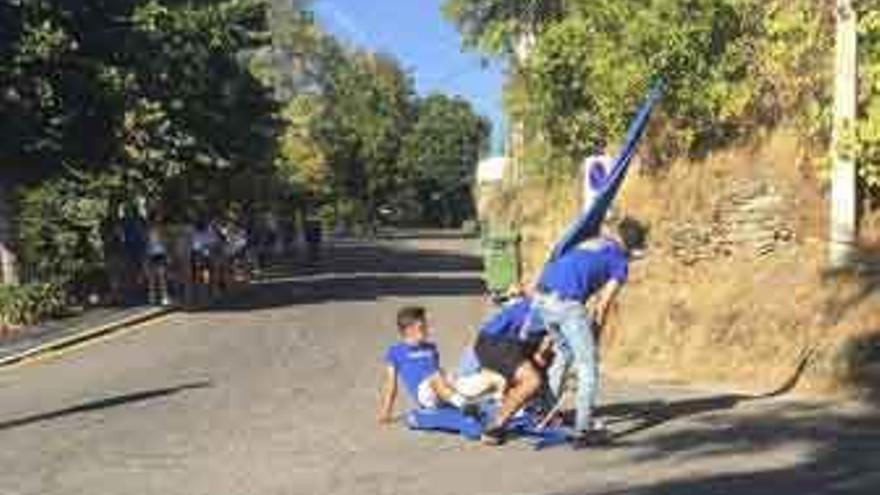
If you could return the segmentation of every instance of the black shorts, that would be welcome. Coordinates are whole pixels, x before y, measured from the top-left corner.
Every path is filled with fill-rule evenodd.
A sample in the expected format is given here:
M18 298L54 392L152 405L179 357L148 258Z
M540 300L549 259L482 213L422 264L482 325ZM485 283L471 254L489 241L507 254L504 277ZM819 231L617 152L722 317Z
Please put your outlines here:
M211 267L211 254L201 251L193 251L191 254L191 263L193 271L197 271L206 270Z
M508 339L493 338L489 336L479 335L475 347L475 353L482 367L498 373L508 381L512 379L521 365L526 362L530 362L531 356L535 349L535 344Z
M150 265L154 267L157 266L167 265L168 261L168 256L164 253L156 253L148 256L148 261Z

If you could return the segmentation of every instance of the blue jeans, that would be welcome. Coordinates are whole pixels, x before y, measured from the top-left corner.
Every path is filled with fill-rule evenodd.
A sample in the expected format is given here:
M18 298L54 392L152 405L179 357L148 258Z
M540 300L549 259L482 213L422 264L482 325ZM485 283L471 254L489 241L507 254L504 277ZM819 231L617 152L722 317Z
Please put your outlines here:
M587 430L591 425L593 408L596 400L598 376L598 356L592 320L586 311L584 305L577 301L562 300L551 295L540 295L534 299L534 314L541 319L554 341L556 355L548 372L548 384L557 401L561 396L563 381L570 366L574 366L577 374L578 384L575 401L576 407L575 428L579 431Z

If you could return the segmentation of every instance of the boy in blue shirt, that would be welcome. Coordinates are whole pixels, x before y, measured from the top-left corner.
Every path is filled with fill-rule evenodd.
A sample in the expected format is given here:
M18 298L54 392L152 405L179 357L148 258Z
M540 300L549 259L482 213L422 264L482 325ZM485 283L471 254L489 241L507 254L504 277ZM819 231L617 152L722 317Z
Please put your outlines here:
M538 284L533 306L534 313L546 327L553 329L557 355L548 372L548 386L559 397L563 380L569 365L574 365L578 376L575 425L577 436L584 442L603 439L605 433L594 424L592 416L598 378L598 356L595 331L603 326L608 309L627 280L630 252L644 247L645 229L633 219L626 218L619 223L616 234L590 240L546 265ZM584 305L589 301L589 309Z
M470 409L471 399L494 389L504 390L504 379L489 373L481 372L475 375L460 379L453 385L441 369L439 353L435 344L428 340L428 329L425 309L421 307L404 307L397 313L397 324L400 335L400 341L390 346L385 353L386 370L378 417L380 423L392 422L392 409L397 396L398 376L402 381L409 395L420 408L436 408L445 403L463 410Z
M527 298L518 298L507 304L481 326L475 346L475 352L482 368L501 375L508 384L499 410L492 425L483 433L483 442L490 445L498 445L504 441L505 426L510 418L538 393L543 383L543 376L540 370L546 368L549 358L548 353L550 342L542 325L536 325L531 315L532 301Z

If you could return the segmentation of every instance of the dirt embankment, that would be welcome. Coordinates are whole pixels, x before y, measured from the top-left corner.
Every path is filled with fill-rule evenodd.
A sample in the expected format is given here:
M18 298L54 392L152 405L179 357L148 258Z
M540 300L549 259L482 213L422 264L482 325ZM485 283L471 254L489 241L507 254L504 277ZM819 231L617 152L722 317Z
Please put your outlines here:
M617 212L635 216L649 225L651 243L648 256L633 264L631 281L610 320L603 344L606 365L617 374L649 374L674 380L726 382L753 389L770 389L786 381L809 355L799 386L801 390L828 392L880 389L880 272L833 275L825 272L827 200L813 167L801 159L805 154L794 137L779 132L758 145L715 155L702 163L676 163L661 175L632 173L616 205ZM506 214L515 217L522 226L524 256L527 273L534 273L547 251L578 207L577 181L526 186ZM866 217L863 239L867 244L880 239L877 215Z

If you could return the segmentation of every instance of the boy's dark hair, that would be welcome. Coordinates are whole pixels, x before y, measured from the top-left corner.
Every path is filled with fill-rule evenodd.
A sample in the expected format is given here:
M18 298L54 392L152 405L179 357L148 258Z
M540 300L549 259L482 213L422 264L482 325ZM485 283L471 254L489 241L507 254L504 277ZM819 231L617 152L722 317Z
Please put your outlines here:
M405 329L411 325L418 322L426 322L426 311L424 307L418 306L408 306L400 309L397 314L397 323L398 331L402 332Z
M617 227L618 235L624 246L627 251L632 251L641 250L645 248L648 230L646 226L637 220L631 217L624 217L619 223Z

